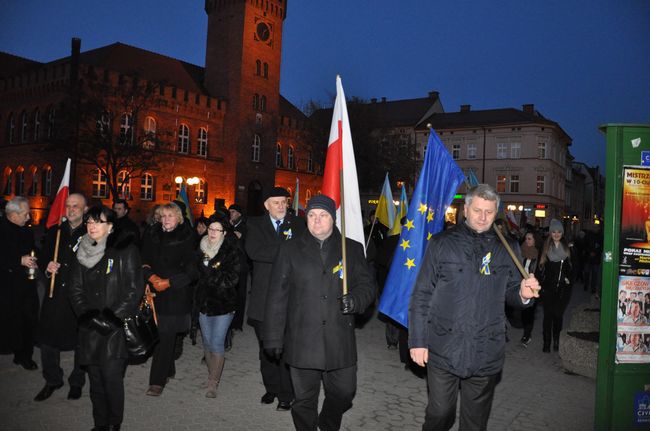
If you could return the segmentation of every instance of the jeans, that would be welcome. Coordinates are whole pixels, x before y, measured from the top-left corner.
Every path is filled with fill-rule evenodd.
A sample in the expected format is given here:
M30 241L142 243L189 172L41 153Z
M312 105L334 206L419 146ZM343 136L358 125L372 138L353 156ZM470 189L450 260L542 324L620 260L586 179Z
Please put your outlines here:
M200 313L199 316L199 320L204 348L206 350L213 353L224 354L225 350L224 346L225 340L230 324L234 317L234 313L230 313L222 315L210 316Z

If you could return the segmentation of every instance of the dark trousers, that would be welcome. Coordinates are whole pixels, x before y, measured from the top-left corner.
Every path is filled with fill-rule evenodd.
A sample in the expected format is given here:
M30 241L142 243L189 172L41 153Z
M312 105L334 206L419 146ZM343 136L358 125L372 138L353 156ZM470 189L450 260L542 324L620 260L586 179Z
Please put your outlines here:
M291 376L288 368L283 359L278 361L270 358L263 352L263 344L261 338L261 326L262 322L250 319L250 323L253 327L259 344L259 350L260 368L264 385L267 392L276 395L279 401L290 402L294 399L293 394Z
M521 311L521 317L524 331L523 336L529 338L531 337L532 332L534 324L535 316L535 310L538 302L534 302L532 306L526 308Z
M487 376L474 376L462 379L435 366L430 361L427 365L427 375L429 394L423 431L448 431L455 423L457 401L459 388L461 393L460 426L461 431L473 431L486 430L498 374Z
M47 385L58 386L63 384L63 370L60 366L60 356L61 352L58 348L42 344L41 343L40 349L41 355L42 373ZM72 386L83 387L85 383L85 371L80 368L78 358L78 351L75 349L73 369L70 374L68 380L69 385Z
M601 287L601 268L600 263L586 263L584 266L584 289L589 290L593 293L600 293Z
M246 301L247 297L248 275L249 271L248 270L240 272L239 277L239 282L237 292L237 297L235 314L231 323L230 329L243 330L243 325L245 313Z
M150 372L149 385L156 385L164 387L167 382L167 378L175 375L175 347L177 340L177 332L167 332L159 331L159 341L154 348L152 356L152 360Z
M14 356L17 361L24 361L31 360L33 355L35 335L38 319L38 314L39 304L35 288L34 290L27 293L17 301L17 312L15 316L15 320L16 326L10 330L14 331L12 343Z
M350 367L328 371L290 367L290 371L295 393L295 400L292 406L292 418L297 431L314 431L318 429L325 431L335 431L340 429L343 414L352 407L352 401L355 395L357 383L356 379L357 365ZM318 399L322 380L325 397L321 413L318 415Z
M555 340L559 340L559 336L563 326L563 315L570 299L570 289L566 288L558 292L548 291L545 290L543 294L543 308L544 312L543 323L543 330L544 346L548 347L550 344L552 336Z
M123 382L126 365L126 359L111 359L99 365L91 365L87 366L90 385L90 396L93 407L93 415L95 427L107 427L111 425L117 425L122 423L124 410L124 386Z

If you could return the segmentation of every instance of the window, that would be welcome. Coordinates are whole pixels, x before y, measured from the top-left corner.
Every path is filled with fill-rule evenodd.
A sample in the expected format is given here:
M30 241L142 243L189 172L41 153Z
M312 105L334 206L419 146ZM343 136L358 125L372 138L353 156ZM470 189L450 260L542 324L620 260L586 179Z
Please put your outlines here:
M538 174L537 178L536 187L536 192L539 194L544 194L545 192L545 176L539 176Z
M265 96L261 96L260 100L260 104L259 108L260 112L266 112L266 98Z
M141 178L140 199L143 200L153 200L154 193L154 180L152 174L144 173Z
M261 144L261 139L260 135L256 134L255 134L251 150L252 150L251 156L251 160L254 162L259 162L260 160Z
M21 143L24 143L28 141L28 116L27 112L23 111L21 117Z
M130 178L126 171L120 171L117 176L117 187L120 199L131 199L130 182ZM128 180L127 178L128 175Z
M452 147L452 156L454 160L456 160L460 159L460 144L453 144Z
M46 136L48 140L54 137L55 130L56 108L52 106L49 110L48 113L48 119L47 132Z
M18 196L22 196L24 192L24 168L20 167L18 167L15 174L15 195Z
M178 153L188 154L190 145L190 133L189 128L186 124L181 124L178 131Z
M144 124L144 130L146 138L143 144L143 148L151 149L155 147L155 141L157 126L156 120L150 116L146 116Z
M511 143L511 158L516 159L517 159L521 157L521 143Z
M38 182L39 184L38 172L36 168L32 168L31 173L32 174L31 179L31 183L28 191L28 195L31 196L36 196L38 191Z
M513 193L518 193L519 191L519 175L511 175L510 178L510 192Z
M51 195L52 183L52 171L51 167L47 166L43 168L42 179L42 186L41 188L43 197L44 196L49 196Z
M109 132L110 134L110 114L107 112L103 112L100 116L97 121L96 128L97 132L100 136L105 137Z
M276 151L275 166L278 167L282 167L282 149L280 144L276 144Z
M120 119L120 143L123 144L129 145L133 144L133 118L132 114L124 113Z
M313 164L312 153L313 152L309 151L307 153L307 171L309 172L313 172Z
M498 145L497 143L497 156L496 154L497 159L503 159L507 158L507 144L503 143L499 143Z
M476 148L477 150L476 144L468 144L467 147L467 158L470 159L476 159Z
M504 175L498 175L496 184L497 186L497 192L502 193L506 191L506 176Z
M268 63L265 62L263 65L263 76L264 78L268 78Z
M294 152L294 151L293 147L289 146L288 148L287 161L287 165L288 169L293 170L295 169Z
M12 172L11 168L7 167L4 172L4 182L5 186L3 192L3 194L8 196L12 194L13 182Z
M97 198L106 198L108 195L107 179L104 173L100 169L96 169L93 176L92 185L92 197Z
M197 140L198 146L198 152L197 150L198 155L205 157L207 157L208 139L208 133L206 128L200 128L198 132L198 136Z
M311 198L312 194L310 189L307 189L306 192L306 202L308 202Z
M259 76L261 75L261 62L260 60L256 60L256 75Z
M13 144L14 140L15 132L15 122L14 115L12 112L9 116L7 123L7 140L8 144Z
M546 143L544 142L539 142L538 145L538 158L541 159L545 159L546 157Z
M207 202L206 185L204 180L200 179L197 184L196 184L194 189L195 193L195 203L205 204Z
M259 106L259 94L255 93L253 97L253 108L256 112L258 110Z
M40 128L40 113L38 109L37 108L34 112L34 134L33 139L35 143L39 140Z

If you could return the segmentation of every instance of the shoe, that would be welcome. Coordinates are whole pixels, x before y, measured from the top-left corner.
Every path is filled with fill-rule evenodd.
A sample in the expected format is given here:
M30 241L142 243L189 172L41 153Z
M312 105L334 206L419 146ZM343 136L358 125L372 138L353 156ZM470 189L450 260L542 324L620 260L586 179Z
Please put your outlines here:
M115 425L110 425L109 431L120 431L121 428L121 424L113 424Z
M392 343L387 345L387 349L392 350L394 350L398 348L397 344L392 344Z
M81 398L82 392L82 387L78 386L71 386L68 393L67 398L69 400L77 400Z
M147 391L146 390L146 395L151 396L160 396L162 393L164 388L163 386L155 385L150 385Z
M526 336L523 336L520 341L521 341L521 344L525 347L527 347L531 340L531 338Z
M291 408L291 402L287 401L279 401L276 410L279 411L289 411Z
M267 392L262 396L261 401L262 404L271 404L273 403L276 396L274 394Z
M542 352L543 351L545 353L550 353L550 347L549 345L545 345L544 344Z
M38 369L38 365L31 359L22 360L18 360L14 358L13 363L21 366L26 370L32 371Z
M34 401L43 401L47 399L52 395L55 390L59 389L64 385L62 384L56 385L52 385L46 384L36 396L35 395Z

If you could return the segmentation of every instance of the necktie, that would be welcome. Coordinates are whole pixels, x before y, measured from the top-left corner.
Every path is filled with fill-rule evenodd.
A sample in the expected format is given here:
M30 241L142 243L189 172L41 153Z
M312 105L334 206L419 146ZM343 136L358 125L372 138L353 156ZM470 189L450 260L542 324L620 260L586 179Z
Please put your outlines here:
M276 225L276 233L279 234L280 232L280 226L282 222L280 221L282 220L277 220L275 221Z

